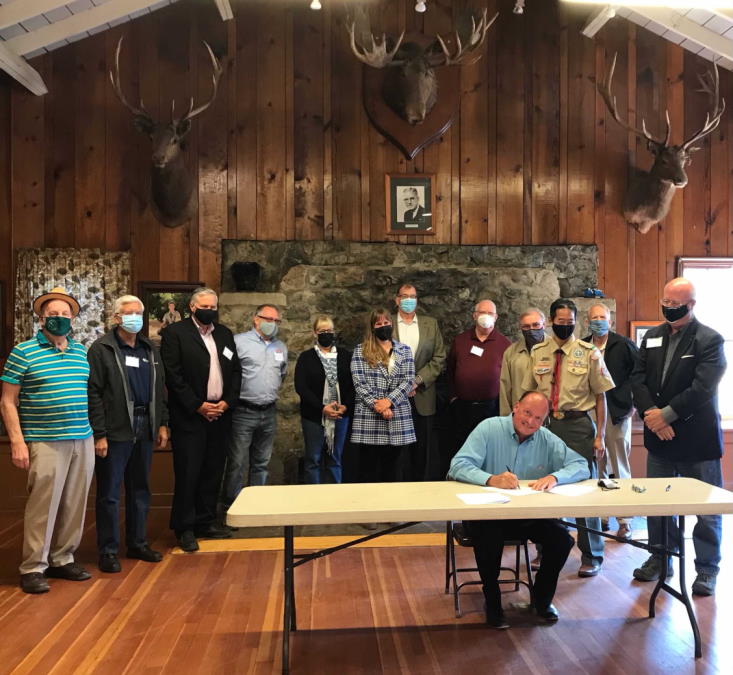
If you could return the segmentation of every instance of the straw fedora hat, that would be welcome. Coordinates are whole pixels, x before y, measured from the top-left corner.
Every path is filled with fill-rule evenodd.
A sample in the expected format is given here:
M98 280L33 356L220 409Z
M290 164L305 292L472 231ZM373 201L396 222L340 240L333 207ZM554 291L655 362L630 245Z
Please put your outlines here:
M80 307L78 301L62 287L54 287L51 291L36 298L33 303L33 310L36 315L40 316L43 304L51 300L60 300L68 303L71 308L73 317L77 316L80 310Z

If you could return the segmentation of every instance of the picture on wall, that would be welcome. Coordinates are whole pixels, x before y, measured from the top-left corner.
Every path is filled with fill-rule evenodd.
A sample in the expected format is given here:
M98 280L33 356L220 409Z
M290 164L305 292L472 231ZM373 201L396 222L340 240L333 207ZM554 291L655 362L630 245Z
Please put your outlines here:
M160 342L162 333L168 325L184 319L190 317L189 304L191 293L197 288L203 286L201 282L144 282L139 282L138 296L145 305L144 318L142 333L158 346Z
M435 202L434 175L428 174L387 174L385 180L387 232L391 234L411 234L430 235L434 234L433 225L433 218Z
M659 325L663 321L657 320L638 320L634 321L631 321L630 339L640 348L643 338L648 330Z

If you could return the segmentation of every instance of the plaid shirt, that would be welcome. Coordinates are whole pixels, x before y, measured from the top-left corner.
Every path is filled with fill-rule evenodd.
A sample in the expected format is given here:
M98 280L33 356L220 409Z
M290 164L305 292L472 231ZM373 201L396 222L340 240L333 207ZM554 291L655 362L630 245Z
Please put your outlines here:
M380 364L373 368L369 366L362 354L362 344L357 345L351 361L351 368L356 394L356 401L352 431L351 442L373 445L388 445L399 446L411 444L416 441L408 395L412 388L415 375L414 363L411 350L408 346L393 340L394 367L390 375L386 366ZM390 398L394 415L391 420L386 420L373 411L373 403L382 398Z

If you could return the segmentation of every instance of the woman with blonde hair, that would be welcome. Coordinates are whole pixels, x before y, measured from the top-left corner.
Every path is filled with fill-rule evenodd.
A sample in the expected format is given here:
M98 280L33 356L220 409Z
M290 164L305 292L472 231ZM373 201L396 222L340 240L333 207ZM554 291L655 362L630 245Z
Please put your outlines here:
M354 401L354 389L350 370L351 352L335 345L336 337L333 319L327 315L316 316L313 324L314 346L300 354L295 367L294 381L295 389L300 397L301 422L304 439L304 477L307 484L321 483L321 466L323 461L325 482L340 483L342 479L342 456L350 419L353 413Z
M351 369L356 395L356 400L351 439L355 451L359 452L360 473L362 482L394 482L400 479L403 450L416 441L408 395L412 391L415 372L411 348L392 339L392 324L389 312L382 307L371 311L362 344L357 345L352 358Z

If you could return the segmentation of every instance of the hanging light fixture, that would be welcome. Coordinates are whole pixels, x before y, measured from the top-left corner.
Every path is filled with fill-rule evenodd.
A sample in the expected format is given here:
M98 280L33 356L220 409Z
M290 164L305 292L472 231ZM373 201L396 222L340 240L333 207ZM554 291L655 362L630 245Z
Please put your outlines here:
M415 5L414 10L419 13L423 13L427 10L426 4L426 0L417 0L416 4Z
M313 0L310 4L310 9L315 10L320 10L322 7L321 2L318 0Z

